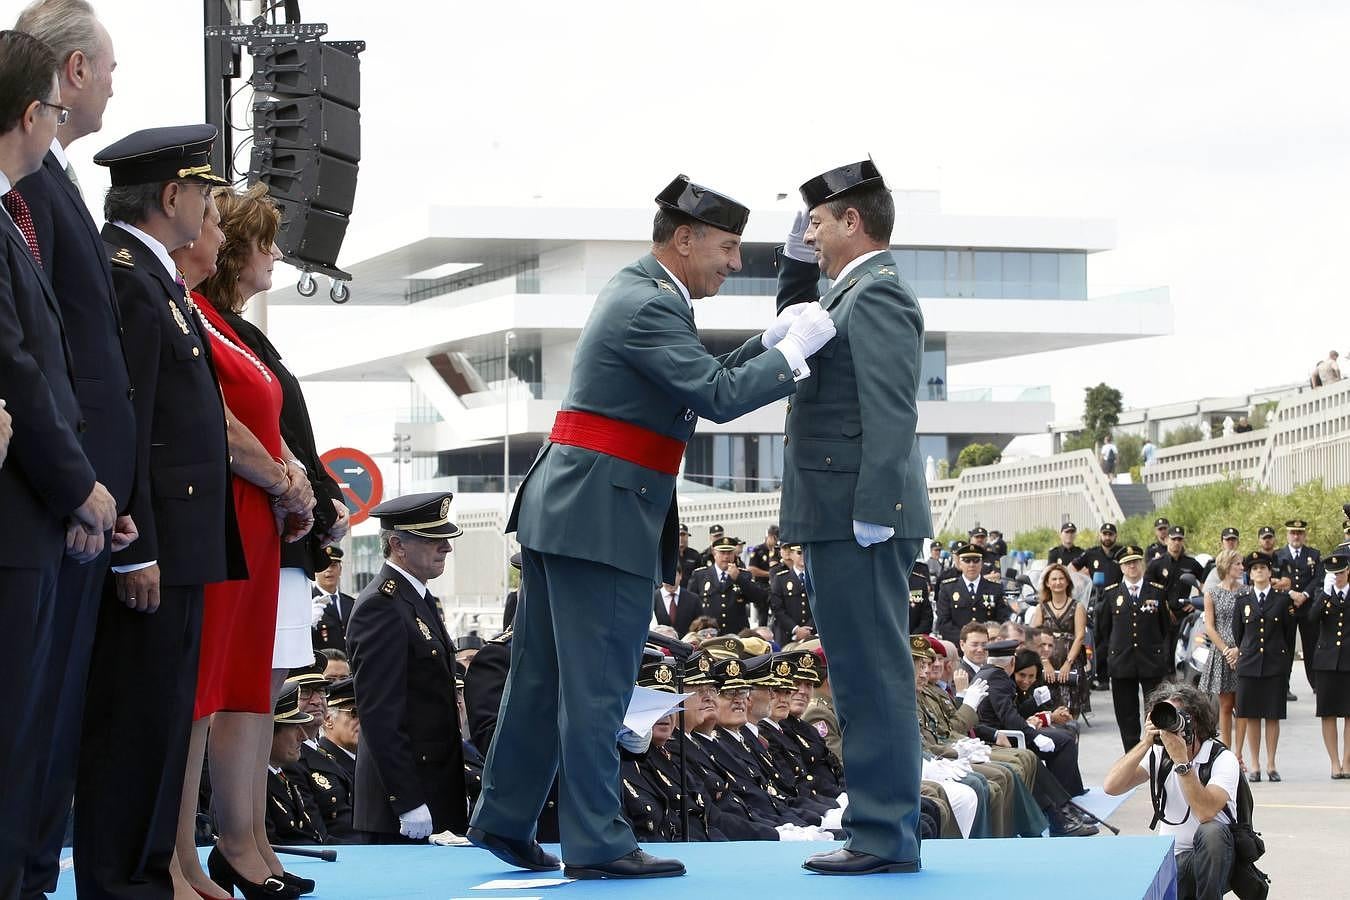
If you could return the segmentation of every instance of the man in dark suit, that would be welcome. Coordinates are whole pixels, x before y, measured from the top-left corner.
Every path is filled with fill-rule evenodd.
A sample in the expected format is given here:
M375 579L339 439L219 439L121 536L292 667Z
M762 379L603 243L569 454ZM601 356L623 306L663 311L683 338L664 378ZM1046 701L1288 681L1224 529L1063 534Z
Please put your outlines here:
M40 265L41 254L27 201L10 187L38 170L65 114L60 104L56 57L46 45L23 32L3 31L0 36L0 188L4 208L0 215L0 392L13 419L9 455L0 475L0 558L0 699L9 714L0 736L0 886L0 898L19 895L26 846L30 843L39 776L45 776L47 747L40 677L57 624L52 620L59 574L66 546L86 557L98 554L115 519L116 501L99 480L80 443L83 429L75 388L73 362L56 296Z
M958 642L963 628L971 622L1003 622L1011 618L1012 612L1001 586L982 576L984 553L974 545L963 545L956 550L960 573L947 577L940 583L935 601L935 628L943 639Z
M1321 587L1324 577L1321 571L1321 558L1318 548L1306 546L1307 522L1301 519L1292 519L1285 522L1287 545L1276 550L1273 562L1272 580L1278 573L1284 577L1274 583L1277 589L1289 593L1290 597L1299 604L1305 604ZM1305 618L1299 618L1298 629L1302 647L1305 674L1310 685L1315 685L1313 670L1313 650L1317 645L1318 631L1316 625ZM1287 699L1297 699L1291 693Z
M451 539L463 533L449 518L451 493L410 494L377 506L370 512L381 521L380 542L386 565L360 594L347 631L361 723L361 749L357 756L354 825L382 842L417 842L446 829L462 835L468 823L459 714L455 690L454 647L426 584L443 573Z
M767 598L768 592L754 581L748 571L740 568L736 562L736 544L734 538L722 537L712 548L714 561L711 565L697 569L691 577L688 589L701 603L701 614L715 618L722 634L737 634L749 626L749 606Z
M111 263L133 388L136 419L136 478L128 509L141 535L128 548L114 552L101 603L87 696L76 788L76 880L81 897L166 896L195 692L204 584L245 576L230 482L224 405L212 367L208 336L191 309L169 253L199 237L211 187L224 181L210 171L209 154L217 129L202 125L145 130L133 134L95 154L95 162L109 167L112 185L105 199L103 237Z
M330 562L327 568L315 573L314 612L317 618L313 626L313 645L316 650L331 648L346 652L345 629L356 602L354 598L340 590L343 552L339 546L329 546L323 550Z
M1203 568L1195 558L1186 553L1184 525L1169 526L1167 537L1167 551L1162 555L1146 563L1144 579L1158 590L1160 602L1164 602L1171 614L1168 621L1168 638L1164 653L1171 666L1175 656L1174 651L1181 621L1195 609L1190 601L1191 587L1180 579L1182 575L1191 574L1198 580L1203 581Z
M782 545L781 553L782 565L770 578L770 595L769 604L772 614L771 620L775 638L780 647L794 641L807 640L815 636L814 622L811 612L800 543L790 542Z
M679 637L687 634L692 623L701 613L701 603L694 594L680 586L681 577L677 569L675 584L663 584L653 592L653 611L657 624L673 627Z
M274 724L267 778L267 796L265 824L270 843L305 845L327 843L327 835L322 818L317 816L313 800L307 793L305 780L299 769L304 726L314 723L314 716L299 707L298 685L291 684L279 697L274 708Z
M16 185L31 210L43 265L60 305L70 350L84 430L82 445L98 476L124 511L129 502L135 471L135 421L130 380L110 267L98 227L91 217L66 154L73 143L100 130L116 63L110 36L90 11L80 10L59 17L54 3L28 6L15 26L45 42L58 57L61 103L70 109L38 171ZM68 555L62 564L53 616L55 627L47 664L38 679L39 705L49 718L39 745L53 748L37 787L40 793L33 850L29 854L23 896L32 897L56 890L60 854L74 788L86 684L103 586L113 546L89 561ZM112 543L121 550L136 527L130 516L118 517Z
M508 525L522 545L522 605L514 625L512 667L469 838L512 865L553 869L557 861L539 848L531 833L560 765L560 838L568 878L676 877L685 871L680 862L646 855L619 814L619 755L615 740L636 678L651 612L650 592L656 580L673 581L676 564L676 480L686 445L700 417L723 423L793 392L806 360L834 329L820 306L784 318L722 358L708 354L695 327L692 300L714 295L728 276L741 268L740 241L749 213L745 207L680 175L658 195L652 252L621 270L601 291L577 345L569 391L554 426L519 492ZM575 652L585 642L594 652Z
M844 762L850 801L841 823L849 838L843 849L811 856L804 865L817 873L842 875L918 871L921 758L913 665L906 654L896 666L895 651L907 641L907 606L896 602L926 537L933 533L917 431L917 396L924 327L920 304L899 276L888 248L895 218L894 202L875 164L865 160L823 173L800 186L807 211L789 237L779 272L778 308L817 297L822 273L833 282L821 300L838 333L808 361L815 375L802 381L787 411L780 527L804 545L815 627L826 646L846 648L831 658L830 679L840 721L847 723L849 742Z
M1140 697L1149 697L1170 671L1171 660L1168 656L1167 634L1169 619L1165 598L1161 590L1143 579L1143 549L1136 546L1125 546L1119 558L1123 578L1121 582L1107 585L1103 590L1100 614L1097 625L1101 635L1100 648L1105 648L1116 719L1122 742L1127 751L1137 744L1142 733Z

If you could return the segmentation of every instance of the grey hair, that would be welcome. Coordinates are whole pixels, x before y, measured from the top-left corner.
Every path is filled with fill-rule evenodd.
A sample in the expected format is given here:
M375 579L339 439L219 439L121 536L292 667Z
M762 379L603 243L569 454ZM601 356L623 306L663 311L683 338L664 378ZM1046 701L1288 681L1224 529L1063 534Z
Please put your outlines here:
M85 0L37 0L23 10L14 26L16 30L26 32L46 43L55 55L63 67L73 53L80 51L91 57L102 51L94 8Z
M383 557L387 559L391 555L390 539L396 532L392 529L381 528L379 535L379 541L380 551Z
M1191 684L1182 682L1173 683L1165 682L1146 698L1145 717L1157 703L1174 699L1180 701L1181 707L1191 718L1194 727L1193 736L1199 743L1212 738L1217 734L1218 717L1215 700L1212 695Z
M152 215L161 210L163 192L166 182L111 187L107 192L104 201L104 219L109 222L123 221L136 226L149 220Z

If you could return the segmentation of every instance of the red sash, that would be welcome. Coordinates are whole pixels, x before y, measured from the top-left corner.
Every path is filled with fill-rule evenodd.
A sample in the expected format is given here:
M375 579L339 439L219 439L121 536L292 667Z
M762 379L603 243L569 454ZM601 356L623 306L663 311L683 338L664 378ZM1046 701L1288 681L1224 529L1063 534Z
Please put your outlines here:
M685 448L684 442L649 430L640 426L584 411L571 410L558 412L549 438L551 442L585 448L673 476L677 475Z

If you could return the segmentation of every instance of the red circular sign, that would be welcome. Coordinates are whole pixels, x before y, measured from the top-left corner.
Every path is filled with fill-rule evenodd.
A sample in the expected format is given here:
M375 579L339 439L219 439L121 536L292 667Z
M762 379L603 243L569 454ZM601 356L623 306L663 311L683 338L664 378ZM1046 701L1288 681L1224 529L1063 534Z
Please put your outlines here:
M352 448L338 447L324 453L319 457L329 474L341 488L350 511L350 524L355 525L368 519L372 508L381 502L383 488L382 475L372 458L361 451Z

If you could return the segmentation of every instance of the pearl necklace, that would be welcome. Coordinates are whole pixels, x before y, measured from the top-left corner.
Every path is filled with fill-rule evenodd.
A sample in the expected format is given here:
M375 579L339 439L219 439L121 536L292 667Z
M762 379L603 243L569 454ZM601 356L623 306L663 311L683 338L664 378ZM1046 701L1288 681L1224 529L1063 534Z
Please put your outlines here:
M272 382L272 376L266 367L258 358L242 347L237 345L225 335L218 330L197 306L189 293L185 293L184 298L190 308L207 331L225 346L242 356L255 367L268 384Z

